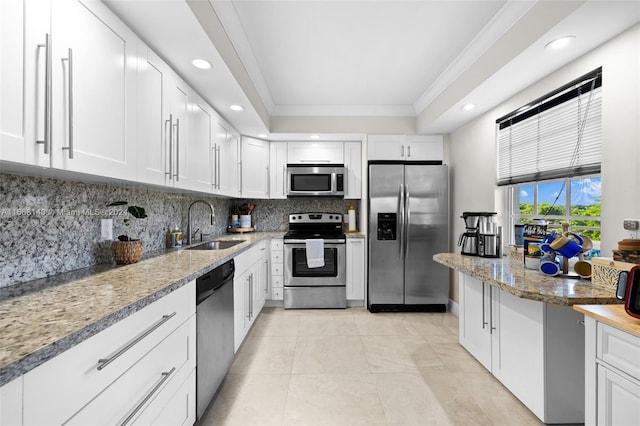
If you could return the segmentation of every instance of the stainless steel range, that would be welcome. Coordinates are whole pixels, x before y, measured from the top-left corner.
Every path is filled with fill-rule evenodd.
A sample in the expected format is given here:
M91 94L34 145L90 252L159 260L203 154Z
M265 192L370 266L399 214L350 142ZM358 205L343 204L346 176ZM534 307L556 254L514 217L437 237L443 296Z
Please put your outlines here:
M284 285L284 309L309 308L346 308L346 238L342 228L343 220L343 215L339 213L296 213L289 215L289 231L284 237L285 280Z

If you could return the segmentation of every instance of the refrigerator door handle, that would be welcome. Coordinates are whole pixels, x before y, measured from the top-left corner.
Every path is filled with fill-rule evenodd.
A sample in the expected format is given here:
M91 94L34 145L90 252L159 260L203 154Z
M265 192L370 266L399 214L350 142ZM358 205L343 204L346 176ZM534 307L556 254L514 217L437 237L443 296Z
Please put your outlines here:
M406 217L404 229L405 229L405 235L404 239L405 249L405 258L408 258L409 254L409 229L411 222L410 198L409 184L405 184L405 202L406 208L405 206Z
M404 259L404 245L405 211L404 188L404 184L399 184L399 194L398 219L398 228L397 233L399 236L400 241L399 248L399 255L400 259Z

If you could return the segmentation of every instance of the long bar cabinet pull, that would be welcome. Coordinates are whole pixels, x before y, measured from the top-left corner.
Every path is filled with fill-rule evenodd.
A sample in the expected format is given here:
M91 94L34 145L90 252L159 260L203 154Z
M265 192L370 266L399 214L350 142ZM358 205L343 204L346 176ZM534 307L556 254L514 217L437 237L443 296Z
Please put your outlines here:
M151 390L136 407L125 419L120 425L123 426L129 423L133 418L144 406L149 400L162 386L176 370L176 367L173 367L170 371L161 373L162 378Z
M107 358L102 358L98 360L98 365L97 370L101 370L126 352L163 324L177 314L174 312L170 314L163 315L162 318L127 344L120 349L114 354Z
M176 174L174 175L176 179L176 181L179 181L179 176L180 146L180 141L179 137L180 133L180 127L179 118L176 118L176 124L174 125L176 128Z
M45 34L45 44L37 44L38 49L45 47L45 73L44 96L44 131L43 140L36 140L36 144L44 144L44 154L49 154L51 142L51 71L52 67L51 60L52 62L51 45L51 35L48 33Z
M173 168L173 118L171 113L168 120L165 120L165 146L166 144L167 133L169 136L169 171L164 173L169 176L169 180L173 180L173 172L172 174ZM167 129L167 124L168 126L168 132Z
M69 153L69 159L74 159L73 117L73 63L72 48L68 48L68 58L62 58L62 62L67 61L68 63L68 147L62 147L62 150L67 150Z

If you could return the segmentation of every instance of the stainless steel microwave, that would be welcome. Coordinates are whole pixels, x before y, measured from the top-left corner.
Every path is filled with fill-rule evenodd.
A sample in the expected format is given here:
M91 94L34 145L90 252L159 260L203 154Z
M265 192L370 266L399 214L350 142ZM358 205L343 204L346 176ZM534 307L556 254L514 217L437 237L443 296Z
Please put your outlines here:
M344 164L287 164L287 196L291 198L300 197L326 197L343 198L345 194L346 183L345 174L346 176Z

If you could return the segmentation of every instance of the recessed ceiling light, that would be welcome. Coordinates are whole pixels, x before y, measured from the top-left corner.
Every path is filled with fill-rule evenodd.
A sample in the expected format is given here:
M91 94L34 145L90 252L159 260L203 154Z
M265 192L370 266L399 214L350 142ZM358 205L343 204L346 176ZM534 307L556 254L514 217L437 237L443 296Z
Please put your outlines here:
M267 135L265 134L258 134L258 137L261 138L267 138Z
M192 64L197 68L206 70L211 68L211 63L210 63L207 61L206 60L197 58L192 60Z
M547 49L556 50L561 49L569 45L575 38L575 36L565 36L554 40L550 42L545 45L545 49Z
M469 111L473 110L476 106L475 104L471 103L467 103L460 108L465 111Z
M241 106L239 105L235 105L235 104L230 106L230 109L234 111L242 111L245 109Z
M309 137L312 139L319 139L319 135L315 134L314 134Z

